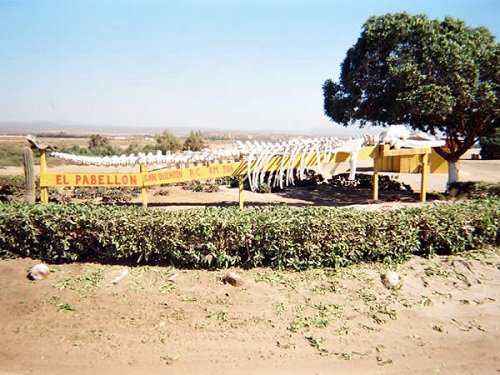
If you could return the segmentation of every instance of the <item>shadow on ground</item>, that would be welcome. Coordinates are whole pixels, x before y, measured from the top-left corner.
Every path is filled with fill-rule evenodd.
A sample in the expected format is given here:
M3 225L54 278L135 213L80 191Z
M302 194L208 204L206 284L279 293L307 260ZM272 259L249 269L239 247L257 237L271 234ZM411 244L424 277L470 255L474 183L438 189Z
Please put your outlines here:
M281 205L285 205L293 207L343 207L357 205L367 205L387 203L391 202L410 203L416 203L420 201L420 197L419 193L403 191L379 191L379 201L372 200L372 189L349 187L337 187L329 185L319 185L310 187L289 187L284 191L273 193L269 200L260 199L257 201L245 196L244 203L246 207L259 207ZM239 206L239 201L232 201L223 200L214 202L157 202L150 202L147 207L174 208L207 207L235 207ZM427 201L439 200L439 196L432 194L427 194ZM140 203L129 204L124 205L140 205ZM262 197L267 196L262 193Z

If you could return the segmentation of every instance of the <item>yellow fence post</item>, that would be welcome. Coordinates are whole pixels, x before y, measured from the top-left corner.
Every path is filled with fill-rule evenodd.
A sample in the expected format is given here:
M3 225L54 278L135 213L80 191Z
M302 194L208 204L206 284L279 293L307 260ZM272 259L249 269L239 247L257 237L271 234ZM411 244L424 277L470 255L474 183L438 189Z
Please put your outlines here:
M40 199L43 204L47 204L48 202L48 189L46 186L42 186L42 181L44 181L44 177L46 173L47 168L46 151L47 150L40 150Z
M380 154L373 159L373 200L378 200L379 194L379 174L381 159Z
M145 186L144 185L144 181L142 182L141 193L142 206L147 208L148 203L147 194L147 190ZM146 173L148 170L147 165L140 164L140 172L142 173Z
M423 154L421 159L422 163L421 176L421 186L420 201L422 202L426 202L426 192L427 184L428 164L429 155L430 154L427 153Z
M239 205L240 209L243 209L244 207L244 199L243 195L244 185L244 180L242 175L240 175L238 176L239 184Z

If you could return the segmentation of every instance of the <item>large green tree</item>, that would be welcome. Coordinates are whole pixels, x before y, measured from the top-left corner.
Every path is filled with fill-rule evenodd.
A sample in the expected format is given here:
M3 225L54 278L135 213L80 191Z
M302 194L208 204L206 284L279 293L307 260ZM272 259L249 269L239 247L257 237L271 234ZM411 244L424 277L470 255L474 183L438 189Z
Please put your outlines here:
M443 21L430 19L424 15L410 15L405 12L372 17L365 23L360 37L355 45L349 49L341 67L341 75L338 82L328 80L323 84L325 113L334 121L344 125L357 124L361 127L367 124L383 125L408 124L413 128L436 135L446 136L448 147L436 151L449 162L449 182L456 181L458 177L457 161L478 139L480 135L492 133L499 125L499 102L500 60L499 47L493 35L484 27L470 28L462 20L446 17Z

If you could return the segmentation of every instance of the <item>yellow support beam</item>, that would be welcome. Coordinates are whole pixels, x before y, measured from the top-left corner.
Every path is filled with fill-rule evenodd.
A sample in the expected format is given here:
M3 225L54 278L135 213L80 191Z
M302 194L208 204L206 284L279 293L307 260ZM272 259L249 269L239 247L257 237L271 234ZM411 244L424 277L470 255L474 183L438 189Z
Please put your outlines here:
M45 175L47 170L47 166L46 151L41 149L40 154L40 181L43 181ZM48 188L41 183L40 186L40 199L43 204L47 204L49 199L48 192Z
M142 205L143 207L147 207L148 203L147 194L147 190L143 180L143 184L141 188L141 195ZM143 174L147 173L148 170L147 165L140 164L140 170L141 174Z
M381 158L377 157L373 159L373 187L372 196L374 201L378 200L379 196L379 173L381 161Z
M428 173L429 165L428 167L429 154L427 153L422 155L421 156L422 165L421 172L421 186L420 201L422 202L426 202L426 198L427 178Z
M243 175L239 175L238 177L239 185L239 205L240 209L243 209L244 207L244 193L243 195L244 187L244 180Z

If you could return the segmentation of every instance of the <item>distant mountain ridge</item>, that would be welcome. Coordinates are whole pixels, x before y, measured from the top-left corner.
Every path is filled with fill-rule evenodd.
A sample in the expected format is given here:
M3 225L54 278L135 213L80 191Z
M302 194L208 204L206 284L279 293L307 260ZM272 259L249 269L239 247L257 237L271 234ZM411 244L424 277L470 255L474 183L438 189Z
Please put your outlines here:
M332 124L331 130L315 128L295 130L277 129L272 130L266 129L254 129L250 130L238 129L211 128L195 127L190 128L169 126L140 126L135 127L129 126L87 124L71 122L61 122L39 121L28 122L6 121L0 121L0 134L13 135L36 133L67 133L75 135L101 134L108 135L153 135L158 134L167 129L178 136L187 136L191 130L200 131L205 134L226 134L230 133L245 134L256 134L260 135L264 133L302 136L351 136L363 133L362 131L354 126L350 128L340 128L336 127Z
M7 134L45 133L60 133L60 132L85 135L86 134L93 134L97 133L104 134L155 134L164 130L160 127L138 127L136 128L124 126L101 125L65 122L52 122L46 121L28 122L0 121L0 133ZM171 131L175 132L172 128Z

